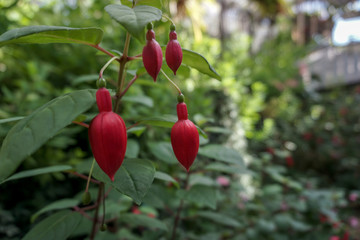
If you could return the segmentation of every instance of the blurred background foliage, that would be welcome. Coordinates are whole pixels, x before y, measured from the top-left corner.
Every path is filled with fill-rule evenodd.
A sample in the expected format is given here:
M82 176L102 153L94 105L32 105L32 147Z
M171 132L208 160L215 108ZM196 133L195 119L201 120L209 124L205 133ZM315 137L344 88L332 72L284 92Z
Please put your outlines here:
M329 239L334 236L344 239L359 239L360 188L359 147L360 88L356 86L342 86L319 92L305 91L299 69L299 62L308 52L316 47L316 43L310 40L305 44L297 44L294 35L296 14L292 11L295 1L231 1L163 0L161 9L175 20L179 40L182 46L204 55L222 77L219 81L182 66L175 80L186 96L190 118L207 132L209 139L201 139L201 143L218 144L236 149L242 155L247 167L237 170L225 165L214 165L215 171L202 171L209 163L217 164L203 155L195 161L192 183L203 198L187 199L179 229L180 239L272 239L276 240L297 239ZM13 45L0 48L0 119L27 115L53 98L74 90L94 88L99 71L108 58L90 47L71 44L48 44L44 45ZM104 12L104 6L120 1L68 0L59 1L25 0L2 0L0 4L0 33L14 28L31 25L50 25L76 27L98 26L104 30L103 48L113 50L123 50L125 31ZM0 184L0 239L19 239L33 226L29 219L35 212L54 201L65 198L78 198L86 183L66 173L56 173ZM180 190L172 184L155 180L142 205L137 207L130 199L112 192L109 197L107 217L120 214L120 221L111 224L108 232L99 234L96 239L167 239L159 220L171 229L175 209L179 203ZM176 93L161 75L155 85L149 76L143 74L128 92L129 99L124 101L121 107L121 114L128 126L140 119L152 116L175 115ZM17 171L59 164L90 167L91 156L86 129L72 125L63 130L24 162ZM154 127L139 127L129 135L128 156L152 159L158 169L181 181L185 178L184 172L169 154L169 129ZM237 9L245 19L236 19L243 24L241 29L225 29L237 24L223 18L211 17L219 21L214 26L209 19L212 9L217 9L221 14L230 9ZM163 21L155 24L157 41L163 46L168 42L168 22ZM109 82L117 80L117 67L114 63L104 74ZM143 45L136 40L131 40L130 55L138 55ZM271 31L258 43L256 32L265 24ZM216 188L216 209L211 206L210 195L206 195L206 188ZM0 124L0 140L4 138L14 122ZM71 239L83 239L89 229L85 223ZM128 73L142 66L141 61L135 61L129 65ZM344 10L344 5L332 0L331 6ZM87 115L93 116L96 112L95 106Z

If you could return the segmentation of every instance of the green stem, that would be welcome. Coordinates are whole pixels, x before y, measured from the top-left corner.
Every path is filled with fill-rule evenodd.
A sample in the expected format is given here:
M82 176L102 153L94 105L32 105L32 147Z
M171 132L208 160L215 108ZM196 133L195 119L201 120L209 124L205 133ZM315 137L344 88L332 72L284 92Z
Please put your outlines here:
M115 56L111 58L101 69L99 74L99 78L102 78L103 77L103 73L105 69L109 66L112 61L116 59L120 59L119 58Z
M171 18L166 15L163 14L162 17L166 18L168 20L174 25L175 25Z
M95 159L93 159L92 165L90 170L88 178L86 187L85 192L88 192L89 185L91 178L95 162Z
M123 55L120 60L120 64L118 77L118 81L116 97L116 101L114 109L114 112L118 112L119 107L121 98L121 94L125 79L126 74L125 70L125 66L127 62L129 45L130 45L130 40L131 36L127 31L126 38L124 48Z
M162 69L160 69L160 70L167 80L175 87L179 94L183 94L182 93L179 87L170 79Z

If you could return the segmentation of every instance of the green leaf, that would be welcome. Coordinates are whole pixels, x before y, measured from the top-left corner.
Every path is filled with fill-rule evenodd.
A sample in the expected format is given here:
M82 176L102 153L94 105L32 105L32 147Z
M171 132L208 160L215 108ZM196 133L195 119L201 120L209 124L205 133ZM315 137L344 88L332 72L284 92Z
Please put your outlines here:
M211 178L203 175L201 174L191 174L189 181L189 185L191 186L196 185L213 186L216 186L216 182Z
M177 120L176 116L170 115L165 115L165 116L146 118L141 120L137 122L138 126L140 124L154 126L160 127L171 128L175 124ZM208 138L206 133L199 127L196 124L195 126L197 127L199 134L203 136L204 138Z
M74 207L75 206L79 203L79 200L75 199L63 199L53 202L40 210L34 214L33 214L31 218L31 222L33 222L35 221L37 217L46 212L50 211L57 210Z
M58 131L70 124L73 119L90 108L95 102L95 90L79 90L56 98L39 108L31 114L20 121L9 131L3 143L0 153L0 182L1 182L14 172L24 159L34 152L50 139L58 133Z
M140 226L145 227L152 229L158 229L166 231L168 231L166 224L159 220L155 218L148 217L147 215L135 214L127 213L121 215L120 220L127 224L131 225L132 227L136 227Z
M201 211L196 214L199 216L208 219L218 224L224 225L225 226L237 228L241 226L241 225L237 220L223 214L207 211Z
M0 37L0 47L8 44L17 43L36 43L40 44L49 43L76 43L90 45L96 45L100 43L103 35L103 31L99 28L73 28L57 26L29 26L27 27L13 29L4 33Z
M217 145L213 144L212 145L208 145L199 149L199 154L206 157L230 163L233 163L237 165L244 166L243 160L241 156L236 150L220 145Z
M136 5L146 5L158 8L158 9L162 9L162 1L160 0L137 0L136 3ZM134 1L130 0L121 0L121 4L124 5L129 6L127 7L132 7L132 2Z
M200 185L196 185L192 187L191 188L191 189L187 191L181 190L178 192L181 198L182 198L189 201L194 203L200 207L207 206L213 209L216 209L216 200L217 202L216 195L216 190L212 187Z
M190 50L182 48L183 57L182 62L182 64L195 69L202 73L207 75L218 80L221 80L221 77L216 71L210 64L205 57L200 54ZM164 53L165 55L166 46L162 46L163 55Z
M140 147L137 141L133 139L128 139L127 143L127 147L125 156L128 158L137 158L140 150Z
M210 171L215 171L220 172L233 174L234 173L240 174L239 173L247 174L251 172L247 170L246 171L245 167L237 165L230 165L214 162L216 163L211 163L207 165L206 165L204 169Z
M125 160L120 168L116 173L114 182L112 182L108 176L103 172L97 164L95 166L93 172L93 176L97 179L111 185L118 191L130 197L139 205L149 189L153 181L155 173L155 169L151 161L142 159L125 159Z
M154 21L158 21L162 18L162 14L161 10L151 6L143 5L136 6L133 8L127 7L129 6L114 4L112 4L105 7L106 12L114 19L122 25L131 35L139 40L139 41L144 42L145 38L145 33L144 29L146 25L150 22Z
M153 102L152 98L145 96L124 96L123 98L122 96L122 101L124 101L134 103L139 103L144 105L148 107L153 107Z
M50 173L64 171L73 169L72 168L71 166L63 165L59 165L57 166L53 166L41 168L30 170L23 171L15 174L1 182L0 184L1 184L8 181L24 178Z
M179 184L178 181L177 181L172 177L166 173L158 171L156 171L155 176L156 179L162 180L164 181L173 183L177 188L179 188Z
M148 145L149 148L151 153L158 159L163 161L168 164L174 164L178 163L178 162L172 149L171 143L169 142L152 142L148 143Z
M16 121L18 121L24 118L25 117L20 116L18 117L14 117L5 119L1 119L0 122L0 124L11 122Z
M82 217L79 213L67 210L65 210L56 213L50 216L43 220L33 228L26 234L22 240L35 240L33 239L40 240L64 240L68 238L77 227L82 219Z

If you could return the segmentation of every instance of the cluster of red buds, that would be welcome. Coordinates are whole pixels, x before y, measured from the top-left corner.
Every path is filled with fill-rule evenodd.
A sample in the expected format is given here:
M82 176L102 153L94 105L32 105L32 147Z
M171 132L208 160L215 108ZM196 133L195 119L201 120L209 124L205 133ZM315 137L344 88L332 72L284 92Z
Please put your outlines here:
M91 121L88 134L92 151L95 158L99 166L109 177L113 182L116 172L120 167L124 159L126 150L127 140L126 126L122 118L116 113L112 111L112 100L109 92L105 87L105 82L99 81L100 87L96 93L96 99L99 111L99 114ZM176 157L180 163L188 172L197 155L199 147L199 134L196 126L188 118L187 106L184 102L184 96L180 93L178 97L177 112L178 120L171 129L171 144ZM159 44L155 39L155 34L151 22L147 27L146 39L147 41L143 49L142 56L144 66L147 72L155 81L161 69L163 57L161 48ZM182 49L177 39L177 35L175 31L175 25L172 24L170 28L169 41L166 48L166 62L175 75L182 62Z
M149 75L153 78L155 83L158 75L162 66L163 56L161 48L159 44L155 38L155 32L153 31L153 27L151 23L147 27L148 30L146 34L146 44L143 49L142 56L144 66ZM170 27L169 40L168 45L167 43L165 58L168 66L174 73L175 76L177 71L181 64L183 55L182 53L182 49L177 39L177 34L175 30L175 26L173 23Z

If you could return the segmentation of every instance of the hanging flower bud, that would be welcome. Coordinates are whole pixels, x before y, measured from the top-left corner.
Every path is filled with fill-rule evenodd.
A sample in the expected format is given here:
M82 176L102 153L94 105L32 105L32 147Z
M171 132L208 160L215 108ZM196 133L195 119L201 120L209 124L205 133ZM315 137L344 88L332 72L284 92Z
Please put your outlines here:
M160 71L162 64L163 57L161 48L159 44L155 39L155 33L152 29L152 25L150 23L148 26L148 30L146 34L146 38L147 42L143 49L142 56L144 66L149 75L154 79L154 82L156 82L156 79Z
M165 56L167 64L169 67L174 73L175 76L177 71L181 64L183 55L182 53L182 49L177 39L177 34L175 31L175 25L171 25L170 30L171 30L169 34L169 41L166 48L166 54Z
M199 135L198 131L196 127L188 118L187 107L184 102L177 103L177 110L178 120L172 128L171 133L171 142L173 150L177 159L186 169L188 172L197 155L199 147Z
M96 161L101 169L109 176L112 181L114 181L114 175L120 167L124 159L127 142L126 126L122 118L117 114L112 111L112 105L110 93L106 88L100 88L96 93L96 99L98 107L100 113L91 121L88 132L91 148Z

